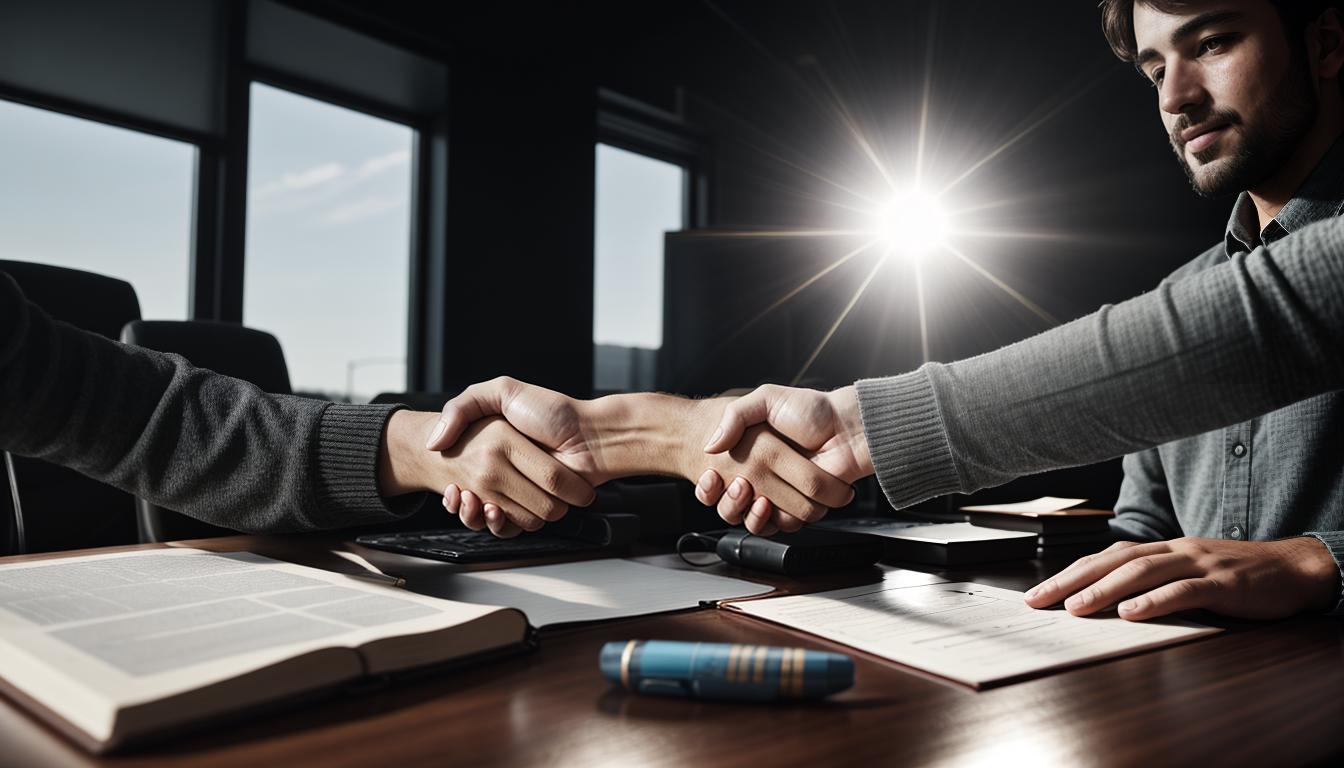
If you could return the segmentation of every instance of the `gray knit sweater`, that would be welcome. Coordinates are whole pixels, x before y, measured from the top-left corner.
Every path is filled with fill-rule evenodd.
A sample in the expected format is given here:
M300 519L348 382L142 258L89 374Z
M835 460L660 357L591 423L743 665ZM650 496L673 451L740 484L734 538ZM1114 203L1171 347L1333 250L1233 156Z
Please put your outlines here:
M0 272L0 449L60 464L164 506L208 522L243 531L280 531L338 527L389 520L412 511L422 498L408 498L390 505L377 494L377 459L384 426L394 406L353 406L264 393L251 384L191 366L184 358L124 345L53 320L25 299L12 278Z
M1155 290L994 352L950 364L930 363L901 376L858 381L857 386L862 417L879 483L892 504L900 508L934 496L989 487L1026 474L1100 461L1228 425L1344 385L1344 219L1331 219L1184 279L1163 282Z
M934 496L995 486L1021 475L1104 460L1231 425L1344 386L1344 218L1332 218L1205 270L1161 283L1155 290L997 351L951 364L930 363L909 374L857 382L861 413L879 483L893 506L903 507ZM1337 524L1314 532L1344 564L1343 509L1316 508L1320 522ZM1277 532L1278 536L1302 534L1296 530Z

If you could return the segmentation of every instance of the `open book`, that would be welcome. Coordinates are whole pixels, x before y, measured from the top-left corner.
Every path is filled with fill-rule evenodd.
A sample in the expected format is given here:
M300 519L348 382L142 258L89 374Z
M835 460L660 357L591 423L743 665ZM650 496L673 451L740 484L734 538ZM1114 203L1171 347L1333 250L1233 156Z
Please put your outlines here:
M719 599L768 592L771 587L695 572L670 570L627 560L613 559L451 575L435 593L456 599L439 599L356 578L245 553L217 554L191 549L158 549L0 565L0 689L91 751L101 752L220 716L378 676L436 665L448 666L524 649L532 643L532 627L696 607L701 599Z
M196 550L163 549L0 566L0 682L7 692L89 749L102 752L149 733L304 692L332 687L362 678L524 645L528 634L527 619L518 610L437 600L358 579L248 554L212 554Z

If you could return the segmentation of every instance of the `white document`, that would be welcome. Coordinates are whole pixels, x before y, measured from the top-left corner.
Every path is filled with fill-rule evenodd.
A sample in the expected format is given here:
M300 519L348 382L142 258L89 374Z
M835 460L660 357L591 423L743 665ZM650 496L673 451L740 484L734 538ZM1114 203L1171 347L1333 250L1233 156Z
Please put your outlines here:
M962 511L1000 512L1011 513L1041 513L1056 512L1077 506L1087 501L1087 499L1064 498L1047 496L1024 502L961 507Z
M998 541L1025 538L1036 539L1037 533L990 528L963 523L938 523L917 526L893 528L888 533L879 526L861 529L865 534L886 536L892 538L922 541L942 545L949 545L962 542L994 540Z
M773 589L767 585L698 572L658 567L624 559L611 558L587 561L456 574L434 580L433 595L455 601L512 607L521 610L536 628L556 624L627 617L696 607L702 602L761 595Z
M1216 628L1180 621L1129 622L1117 617L1075 617L1062 610L1038 610L1027 607L1020 592L970 583L953 583L901 587L886 583L810 595L779 597L733 604L735 610L808 632L916 668L978 688L1051 669L1164 645L1222 631Z

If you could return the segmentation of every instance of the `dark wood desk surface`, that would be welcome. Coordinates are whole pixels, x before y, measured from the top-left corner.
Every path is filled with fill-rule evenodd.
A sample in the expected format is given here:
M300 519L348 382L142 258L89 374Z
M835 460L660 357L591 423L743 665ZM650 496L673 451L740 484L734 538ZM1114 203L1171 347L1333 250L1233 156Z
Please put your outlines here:
M596 671L597 650L607 640L658 638L845 648L724 610L700 610L546 632L536 653L481 665L450 677L426 678L182 737L111 759L90 757L7 701L0 698L0 764L6 765L415 766L430 764L586 765L985 764L1119 764L1292 765L1344 757L1344 622L1313 617L1267 624L1236 623L1219 636L979 692L857 653L857 686L825 702L785 707L642 697L611 690ZM208 548L249 550L315 565L339 565L315 539L214 539ZM1034 562L994 568L962 569L948 575L1022 590L1054 568ZM839 587L836 580L806 582L766 579L791 592ZM845 580L863 584L872 574Z

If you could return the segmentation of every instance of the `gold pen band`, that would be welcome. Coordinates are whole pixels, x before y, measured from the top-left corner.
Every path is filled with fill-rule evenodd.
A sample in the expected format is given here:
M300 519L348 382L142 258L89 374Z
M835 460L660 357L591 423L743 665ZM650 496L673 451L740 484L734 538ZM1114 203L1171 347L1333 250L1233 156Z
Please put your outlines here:
M629 640L625 646L622 652L620 668L622 673L620 673L622 684L625 688L630 689L630 664L634 649L636 644L636 640Z

